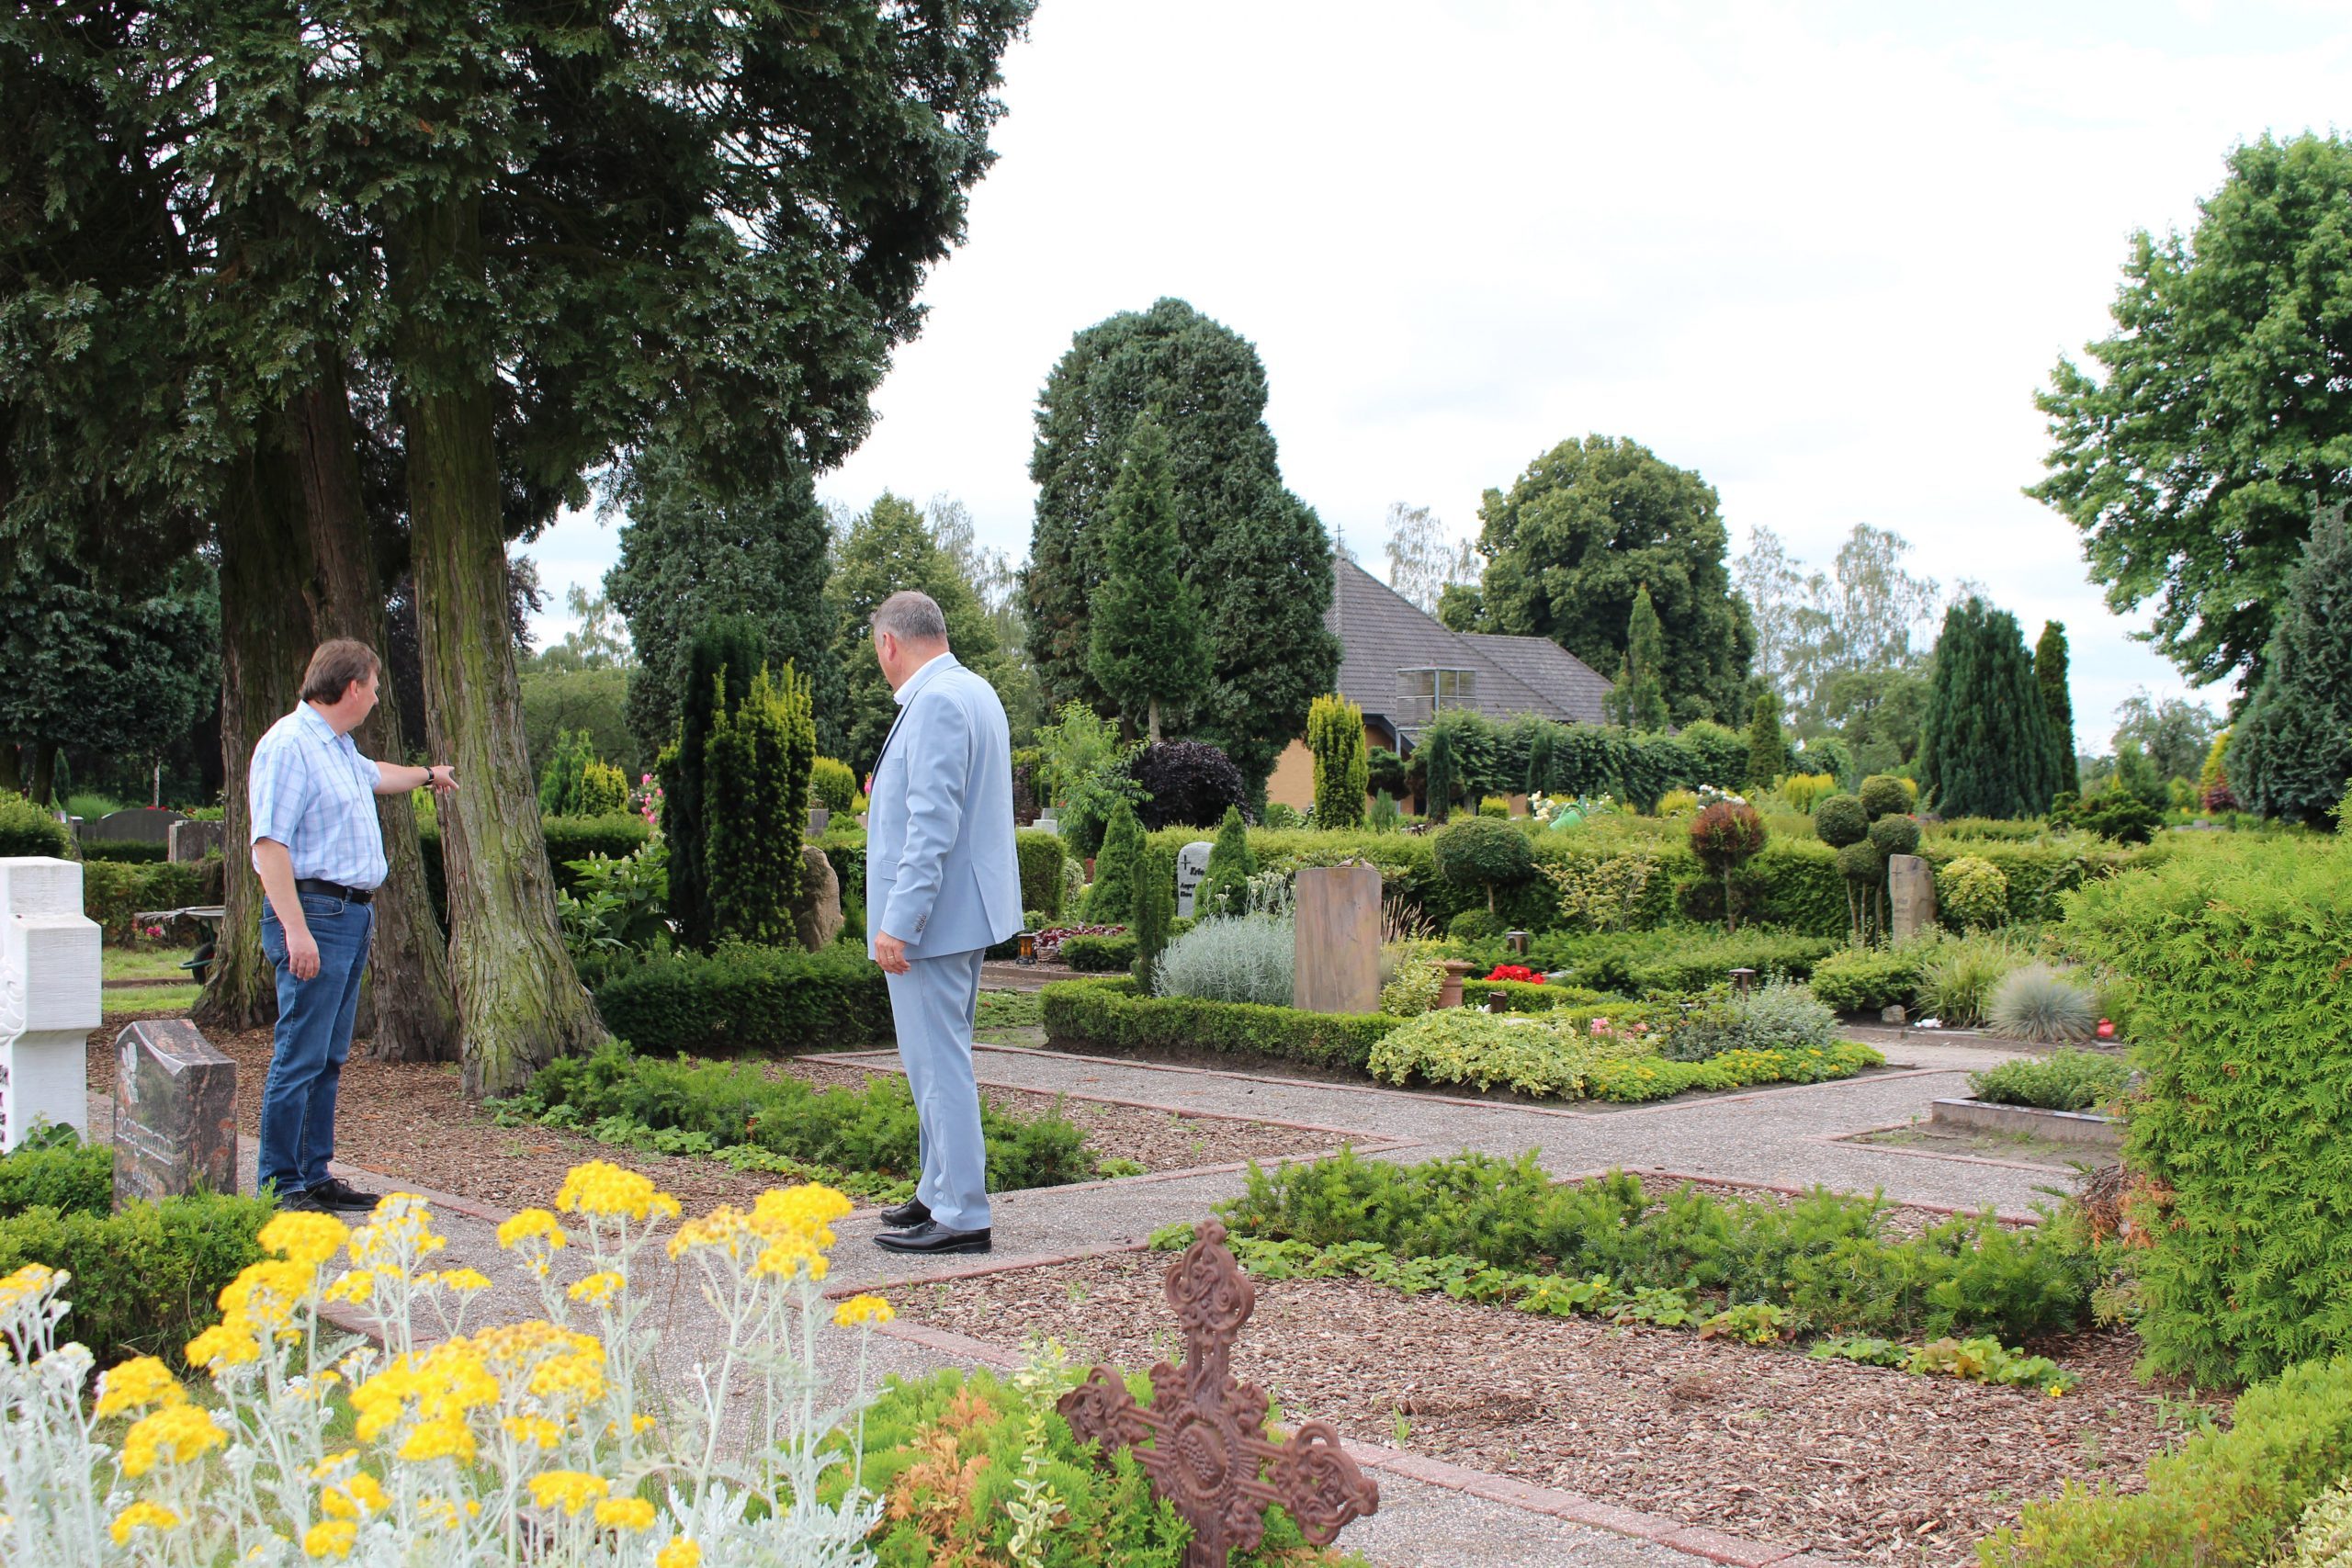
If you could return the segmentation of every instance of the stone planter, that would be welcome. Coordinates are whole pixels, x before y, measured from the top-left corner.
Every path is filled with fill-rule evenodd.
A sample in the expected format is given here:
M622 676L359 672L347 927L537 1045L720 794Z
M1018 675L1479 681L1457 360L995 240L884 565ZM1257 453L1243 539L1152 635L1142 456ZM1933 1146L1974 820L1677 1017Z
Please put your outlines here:
M1441 1009L1460 1007L1463 1003L1464 980L1480 966L1468 961L1447 960L1442 965L1445 973L1436 1006Z
M2050 1141L2074 1144L2108 1150L2120 1149L2123 1129L2118 1119L2094 1113L2056 1111L1962 1099L1940 1099L1931 1101L1931 1124L1969 1130L2029 1134Z

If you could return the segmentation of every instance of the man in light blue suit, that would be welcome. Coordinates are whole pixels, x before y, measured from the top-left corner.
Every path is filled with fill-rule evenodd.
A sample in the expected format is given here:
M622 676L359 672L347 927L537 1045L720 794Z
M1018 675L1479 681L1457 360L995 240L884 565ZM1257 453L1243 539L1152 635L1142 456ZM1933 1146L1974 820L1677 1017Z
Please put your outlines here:
M877 606L870 625L876 659L900 708L869 779L866 904L870 953L886 972L901 1058L918 1111L922 1173L914 1199L884 1212L888 1229L876 1238L886 1249L917 1253L987 1252L990 1246L990 1220L972 1040L983 951L1016 934L1023 926L1007 718L993 687L954 659L940 607L923 593L901 591Z

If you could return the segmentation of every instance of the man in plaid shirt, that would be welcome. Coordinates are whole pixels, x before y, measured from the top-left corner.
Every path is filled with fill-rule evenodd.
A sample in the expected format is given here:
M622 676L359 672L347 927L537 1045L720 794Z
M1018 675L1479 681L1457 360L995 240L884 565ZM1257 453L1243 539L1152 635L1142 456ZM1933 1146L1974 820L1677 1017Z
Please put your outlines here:
M372 924L372 899L388 871L374 796L404 794L429 785L445 794L456 786L454 768L372 761L359 754L350 737L377 704L381 663L372 649L353 639L334 639L318 647L308 664L297 709L273 725L255 747L248 784L252 861L266 895L262 929L264 949L276 967L278 1012L262 1107L258 1182L275 1190L280 1209L355 1212L372 1209L377 1199L330 1175L337 1086L349 1046Z

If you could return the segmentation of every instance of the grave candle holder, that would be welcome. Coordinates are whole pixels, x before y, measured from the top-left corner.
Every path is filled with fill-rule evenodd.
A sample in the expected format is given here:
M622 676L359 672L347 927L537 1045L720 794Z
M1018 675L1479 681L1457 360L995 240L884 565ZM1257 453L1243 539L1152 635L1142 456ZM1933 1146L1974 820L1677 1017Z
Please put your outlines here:
M1031 931L1024 930L1018 933L1017 963L1023 966L1034 966L1036 962L1035 945L1036 942L1036 933Z

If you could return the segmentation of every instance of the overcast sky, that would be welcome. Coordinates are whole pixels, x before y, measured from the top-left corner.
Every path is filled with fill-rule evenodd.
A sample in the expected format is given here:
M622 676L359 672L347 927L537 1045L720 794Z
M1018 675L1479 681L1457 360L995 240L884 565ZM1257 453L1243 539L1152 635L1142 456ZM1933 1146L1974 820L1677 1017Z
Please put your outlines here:
M862 508L879 491L961 497L987 543L1025 557L1035 491L1026 476L1036 391L1075 332L1112 313L1176 295L1259 345L1285 480L1377 571L1388 503L1428 504L1458 534L1475 535L1478 500L1561 440L1595 432L1634 438L1717 487L1736 554L1758 526L1822 566L1858 521L1912 539L1915 570L1980 581L2035 635L2047 617L2070 628L2080 744L2105 751L2114 706L2143 685L2160 696L2185 689L2087 580L2074 529L2018 491L2040 478L2049 440L2030 398L2058 356L2103 333L2132 231L2190 225L2236 141L2336 127L2352 47L2352 4L1633 4L1416 5L1043 0L1030 37L1008 55L997 165L973 196L968 240L925 288L929 320L879 389L876 433L820 492ZM617 554L617 527L576 516L528 546L550 589L595 584Z

